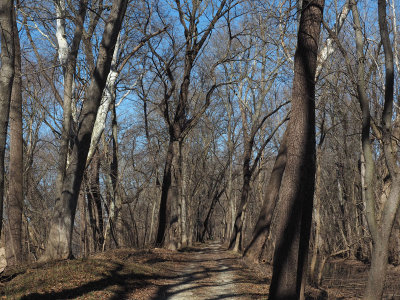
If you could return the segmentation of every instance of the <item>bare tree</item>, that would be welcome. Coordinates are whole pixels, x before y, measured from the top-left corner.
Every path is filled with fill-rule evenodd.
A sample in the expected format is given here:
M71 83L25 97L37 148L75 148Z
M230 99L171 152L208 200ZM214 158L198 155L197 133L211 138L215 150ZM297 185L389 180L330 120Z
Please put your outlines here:
M15 72L14 62L15 60L15 49L13 23L13 6L14 2L9 0L2 0L0 3L0 28L1 48L1 52L0 56L1 60L0 77L0 235L2 229L4 186L4 159L8 125L10 104L13 80Z
M253 177L265 149L278 130L287 120L280 110L290 102L283 102L272 92L280 69L286 60L284 55L278 56L271 62L267 54L279 47L275 42L274 37L268 30L268 25L273 17L262 18L262 13L258 12L256 7L253 14L254 20L247 22L246 28L251 34L245 36L241 42L241 53L235 57L235 62L230 62L231 67L229 71L234 78L239 74L238 84L232 87L236 96L241 117L243 144L242 185L240 199L235 218L233 230L231 234L229 248L235 251L240 251L244 248L242 244L243 236L243 223L245 216ZM269 134L261 134L264 130ZM270 124L277 123L276 127ZM275 122L271 121L274 117Z
M378 0L378 17L380 34L385 56L385 80L384 103L381 120L381 128L380 137L384 154L385 162L390 178L391 186L379 216L376 211L375 207L376 205L373 190L373 181L375 165L370 137L370 120L369 103L366 92L366 88L364 82L363 43L363 37L357 9L355 1L352 0L352 7L356 37L357 53L359 63L358 68L359 72L357 85L358 95L363 116L362 131L362 147L365 163L366 216L373 243L371 266L369 273L368 281L365 293L365 299L378 299L382 298L385 278L388 261L389 245L389 241L395 218L400 202L400 176L396 151L393 147L392 138L393 97L394 89L394 67L393 52L388 29L386 14L386 1Z
M50 231L47 243L46 252L42 258L45 259L68 257L72 256L72 237L76 207L90 144L91 136L97 112L110 69L114 49L127 7L127 0L117 0L114 1L108 18L105 27L100 47L96 65L89 85L86 92L86 100L84 101L79 120L77 133L74 141L69 164L62 182L62 190L61 198L57 199L53 218L51 222Z
M245 250L244 255L260 262L264 257L266 248L265 246L270 232L270 228L277 200L278 200L282 177L286 166L287 150L287 130L283 136L281 143L266 189L267 192L255 227L253 232L253 236L251 241ZM323 67L335 50L334 45L334 38L328 37L318 53L317 66L315 77L316 82L317 82L321 74ZM346 1L342 8L337 21L334 26L337 35L339 33L350 10L349 1ZM301 3L299 2L300 7L301 7Z
M185 39L183 47L184 51L184 62L182 80L180 86L173 71L172 64L176 57L165 60L153 49L153 53L162 63L163 74L160 74L165 88L164 97L160 105L163 116L167 124L170 137L164 171L159 216L159 223L156 243L171 249L176 249L188 243L186 239L182 240L179 234L179 227L186 229L186 225L182 227L180 223L186 224L186 220L180 217L179 207L186 211L186 204L181 196L182 180L182 163L181 152L185 136L189 133L209 106L213 92L219 86L214 80L209 90L203 94L203 103L197 111L193 111L189 114L191 106L190 99L190 89L193 70L201 49L202 49L219 19L226 14L232 4L227 5L228 1L224 0L220 2L205 29L200 31L198 24L205 10L204 3L194 1L189 5L182 5L180 1L175 0L175 8L179 14L179 21L184 31ZM210 72L213 73L218 63L216 63ZM174 54L178 54L179 49L173 49ZM175 103L171 103L171 96Z
M244 252L244 256L249 257L257 261L260 261L265 243L268 236L276 203L278 199L281 185L281 182L286 165L287 159L287 129L283 136L273 168L266 188L267 192L266 196L253 232L253 236L251 241Z
M279 201L279 227L277 237L277 244L274 255L273 272L269 299L298 299L303 297L305 276L307 268L307 259L313 206L315 167L315 74L317 65L318 45L324 6L324 0L303 1L294 64L294 77L292 95L292 105L291 114L288 126L288 144L287 163L282 180L281 194Z

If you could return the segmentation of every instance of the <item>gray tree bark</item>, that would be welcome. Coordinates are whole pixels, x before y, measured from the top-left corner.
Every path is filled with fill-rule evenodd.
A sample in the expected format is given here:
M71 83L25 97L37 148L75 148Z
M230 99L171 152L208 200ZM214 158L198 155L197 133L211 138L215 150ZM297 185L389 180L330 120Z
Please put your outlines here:
M97 62L88 88L86 92L85 99L80 115L77 134L75 138L69 164L66 170L65 176L62 183L62 191L61 198L57 199L53 217L50 224L50 231L45 252L41 260L60 258L67 258L72 256L72 235L77 202L91 140L91 136L97 112L110 68L113 52L126 10L128 0L117 0L114 1L108 18L105 25L101 43L99 49Z
M7 136L7 130L8 124L11 95L15 69L14 67L15 53L15 49L13 29L13 5L14 1L6 0L0 0L0 28L1 50L0 59L1 57L0 80L0 236L2 230L4 187L4 162L5 148Z
M62 192L62 185L67 167L68 156L72 140L71 132L72 118L72 108L75 104L73 101L73 94L74 76L76 67L78 52L84 29L83 24L86 16L88 0L81 0L79 3L79 12L75 19L76 20L74 36L73 37L71 47L69 47L66 39L65 18L66 9L64 0L55 0L57 23L56 35L58 44L58 56L63 70L64 84L63 107L63 117L59 155L59 161L57 179L56 185L57 199L61 198Z
M12 258L8 260L8 265L17 264L22 261L22 221L23 199L23 145L22 122L22 94L21 63L21 55L20 44L16 19L17 10L14 10L13 17L13 29L15 53L15 74L12 87L10 111L10 147L9 178L8 201L8 224L10 227L10 244L6 245L7 249L6 252L12 254Z
M374 208L375 202L373 196L367 196L367 220L373 243L371 264L364 299L381 299L382 297L388 261L389 247L389 241L395 218L400 202L400 173L396 156L397 150L393 149L392 136L392 120L394 88L394 69L393 54L386 17L386 0L378 0L378 19L381 39L384 50L385 60L385 85L384 104L381 121L382 129L382 141L386 167L387 167L391 181L391 185L388 197L383 206L379 222ZM374 161L369 152L372 147L370 140L365 139L370 136L365 132L369 127L365 127L363 122L363 149L366 162L366 170L370 172L366 176L368 193L372 193L373 186L368 184L372 183L373 173L372 173ZM352 0L356 34L357 50L357 54L363 50L360 35L361 29L358 18L355 1ZM363 120L368 122L369 112L363 105L368 105L367 99L360 99L363 113ZM368 113L365 120L364 115Z

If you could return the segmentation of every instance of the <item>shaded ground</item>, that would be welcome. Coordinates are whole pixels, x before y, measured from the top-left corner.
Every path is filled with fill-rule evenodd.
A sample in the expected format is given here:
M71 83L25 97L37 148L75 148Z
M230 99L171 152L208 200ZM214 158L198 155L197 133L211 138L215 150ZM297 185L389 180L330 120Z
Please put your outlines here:
M175 252L162 249L141 250L121 249L95 255L87 259L80 259L32 265L24 268L6 271L0 278L0 299L136 299L145 300L170 299L174 300L217 299L266 299L268 288L265 278L261 278L244 266L238 255L228 251L223 251L219 245L215 243L201 245L179 252Z
M271 267L266 265L256 265L245 262L236 254L223 250L218 243L208 243L177 252L160 249L143 250L121 249L94 255L89 258L30 265L7 271L0 276L0 299L132 299L149 300L168 299L172 300L221 299L267 299L267 295L271 276ZM339 260L332 262L327 266L321 290L307 288L307 299L359 299L364 291L368 267L360 262ZM389 273L386 282L385 299L393 299L400 300L400 268L389 267Z
M365 287L368 278L367 278L369 266L356 260L347 260L340 259L336 260L332 260L325 268L322 284L322 288L328 291L331 298L334 299L359 299L364 295ZM395 267L389 264L385 284L383 299L400 300L400 266Z
M196 299L207 299L211 300L222 299L266 299L268 288L264 280L253 275L251 271L244 266L238 256L230 252L222 250L219 244L212 243L207 245L196 248L187 249L176 256L174 260L175 268L171 271L175 272L178 271L178 276L168 280L168 284L160 287L154 299L169 299L173 300Z

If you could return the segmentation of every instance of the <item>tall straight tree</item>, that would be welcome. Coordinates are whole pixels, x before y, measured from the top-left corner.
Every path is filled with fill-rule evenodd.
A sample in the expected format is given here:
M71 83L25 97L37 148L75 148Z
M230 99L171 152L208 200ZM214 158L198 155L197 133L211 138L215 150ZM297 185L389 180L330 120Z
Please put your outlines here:
M315 78L317 62L319 36L323 16L324 0L303 0L294 63L294 77L292 93L292 108L288 126L287 163L282 180L281 194L279 201L279 212L277 236L277 244L274 255L273 270L269 299L299 299L303 296L312 215L315 174Z
M50 229L45 252L41 260L60 258L72 257L72 237L76 208L81 184L84 172L92 134L97 112L110 69L114 49L126 11L128 0L115 0L112 5L110 13L105 25L101 43L99 48L96 66L91 77L90 83L86 91L85 99L78 122L78 127L76 135L74 138L72 152L69 159L69 163L67 167L61 183L62 191L60 198L56 199L54 214L50 223Z
M16 17L18 12L16 8L13 15L13 29L15 53L15 74L12 89L10 111L10 147L9 178L8 201L7 210L10 240L7 244L7 257L13 257L7 261L9 265L16 264L22 260L22 241L21 237L22 231L23 192L23 150L22 117L22 90L21 67L21 52Z
M0 0L0 28L1 50L0 59L1 57L0 80L0 236L2 229L4 186L4 158L7 135L7 131L9 116L10 103L14 73L15 71L14 66L15 50L13 38L13 5L14 1L6 0Z
M284 170L286 165L287 135L285 134L282 140L271 174L266 190L267 192L255 227L253 231L252 239L245 251L244 255L258 261L262 260L265 243L268 237L273 215L278 197ZM322 48L320 49L317 61L317 66L315 80L318 81L322 70L329 57L333 54L335 49L333 46L334 39L330 37L326 39L326 40ZM347 0L343 6L334 27L337 35L340 32L347 17L350 10L349 0Z

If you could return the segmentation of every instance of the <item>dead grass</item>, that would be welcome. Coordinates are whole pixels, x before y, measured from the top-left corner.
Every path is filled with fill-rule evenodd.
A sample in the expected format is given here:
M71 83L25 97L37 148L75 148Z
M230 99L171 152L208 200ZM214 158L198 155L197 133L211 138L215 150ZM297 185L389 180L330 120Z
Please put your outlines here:
M162 276L162 271L158 269L152 264L144 264L139 259L144 255L138 251L130 249L122 249L108 252L93 256L86 259L81 259L57 261L44 264L36 264L8 270L0 277L0 294L3 299L108 299L113 298L118 299L123 298L136 291L152 284L152 281Z

